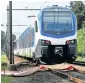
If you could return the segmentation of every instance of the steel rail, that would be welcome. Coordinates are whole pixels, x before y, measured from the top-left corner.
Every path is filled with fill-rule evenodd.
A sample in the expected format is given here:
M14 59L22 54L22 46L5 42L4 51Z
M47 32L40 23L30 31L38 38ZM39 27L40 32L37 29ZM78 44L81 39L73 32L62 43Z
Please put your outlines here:
M57 70L53 70L49 69L50 72L57 75L61 77L69 80L75 83L85 83L85 81L78 78L72 76L68 74L66 74L62 72Z
M81 72L79 73L85 74L85 66L83 66L76 64L78 65L74 64L70 64L68 65L72 65L72 66L74 70L74 71Z
M80 66L85 66L85 62L77 61L75 61L71 64L82 65Z

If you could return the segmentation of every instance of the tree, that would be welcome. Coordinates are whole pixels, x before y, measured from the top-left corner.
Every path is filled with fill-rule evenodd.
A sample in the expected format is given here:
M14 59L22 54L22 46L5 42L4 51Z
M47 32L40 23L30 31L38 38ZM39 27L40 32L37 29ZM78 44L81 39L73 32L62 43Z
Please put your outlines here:
M9 38L6 34L6 45L5 43L6 47L6 54L9 59L10 51L10 41L7 40L10 40L10 36ZM12 35L12 40L13 50L16 46L16 41L15 43L16 37L13 33Z
M85 6L82 1L71 1L70 4L70 6L72 10L76 15L77 17L78 28L79 30L82 26L84 20L85 22Z
M1 50L4 51L5 51L5 46L6 36L4 31L1 31Z
M4 31L1 31L1 50L5 52L9 52L9 45L10 47L8 40L7 42L7 38L6 35ZM13 42L16 40L16 36L13 34L12 35L12 40L14 45L12 46L14 46L13 49L16 45L16 42Z

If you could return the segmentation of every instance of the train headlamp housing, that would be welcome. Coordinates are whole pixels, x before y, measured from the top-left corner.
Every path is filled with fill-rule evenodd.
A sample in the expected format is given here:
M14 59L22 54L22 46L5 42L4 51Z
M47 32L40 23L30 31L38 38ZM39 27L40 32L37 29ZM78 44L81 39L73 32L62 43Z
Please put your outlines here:
M73 40L67 40L66 42L67 46L69 44L75 44L75 39Z
M41 44L44 45L50 45L52 43L48 40L41 40Z

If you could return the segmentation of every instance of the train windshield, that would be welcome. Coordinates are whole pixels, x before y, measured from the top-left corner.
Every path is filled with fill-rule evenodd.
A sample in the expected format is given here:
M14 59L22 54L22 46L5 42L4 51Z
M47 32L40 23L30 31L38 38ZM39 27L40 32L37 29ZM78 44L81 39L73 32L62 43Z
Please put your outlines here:
M51 33L54 32L52 33L56 32L60 33L65 32L72 31L72 21L70 11L44 11L43 18L44 27L44 31L51 32Z

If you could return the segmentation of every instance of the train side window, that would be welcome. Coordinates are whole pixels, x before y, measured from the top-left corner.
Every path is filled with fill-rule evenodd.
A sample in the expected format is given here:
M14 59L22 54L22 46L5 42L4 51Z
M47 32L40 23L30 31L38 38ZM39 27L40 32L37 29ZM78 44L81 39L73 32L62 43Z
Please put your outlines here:
M35 21L35 32L38 32L38 28L37 21Z

